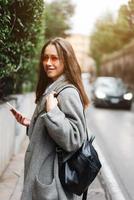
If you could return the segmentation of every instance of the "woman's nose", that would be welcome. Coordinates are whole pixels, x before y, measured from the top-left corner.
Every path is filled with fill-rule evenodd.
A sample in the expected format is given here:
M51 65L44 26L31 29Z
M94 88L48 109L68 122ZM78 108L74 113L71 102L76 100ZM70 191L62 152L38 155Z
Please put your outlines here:
M52 65L52 62L50 58L49 57L46 64L48 65Z

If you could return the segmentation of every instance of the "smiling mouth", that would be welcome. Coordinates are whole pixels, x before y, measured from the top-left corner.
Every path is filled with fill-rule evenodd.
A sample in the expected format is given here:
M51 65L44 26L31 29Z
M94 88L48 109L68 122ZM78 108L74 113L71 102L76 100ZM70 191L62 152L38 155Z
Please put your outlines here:
M54 70L55 70L55 67L51 67L47 68L47 71L51 70L49 71Z
M55 68L48 68L47 71L48 75L50 72L50 74L55 72Z
M50 72L56 70L54 69L47 69L48 73L50 70Z

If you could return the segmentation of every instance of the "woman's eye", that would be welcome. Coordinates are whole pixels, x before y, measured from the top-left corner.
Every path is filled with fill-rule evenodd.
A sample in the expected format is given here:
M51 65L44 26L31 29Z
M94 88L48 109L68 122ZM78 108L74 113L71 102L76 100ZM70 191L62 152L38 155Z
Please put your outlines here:
M58 59L58 57L53 55L47 56L49 55L47 55L43 57L43 61L45 62L49 62L48 61L50 58L50 62L55 63Z
M51 56L50 60L51 59L54 63L55 62L58 60L58 57L54 56Z
M50 58L48 56L44 56L43 59L43 61L46 61Z

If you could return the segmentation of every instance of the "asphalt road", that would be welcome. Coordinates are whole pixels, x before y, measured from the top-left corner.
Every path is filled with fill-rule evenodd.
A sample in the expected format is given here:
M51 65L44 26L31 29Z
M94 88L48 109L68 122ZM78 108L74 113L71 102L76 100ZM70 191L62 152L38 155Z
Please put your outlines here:
M125 200L134 200L134 106L131 111L123 110L105 109L99 108L95 108L91 105L87 113L87 118L88 126L96 136L96 140L98 145L110 168L112 173L116 180L117 184L119 187L122 193ZM86 88L89 89L86 81Z

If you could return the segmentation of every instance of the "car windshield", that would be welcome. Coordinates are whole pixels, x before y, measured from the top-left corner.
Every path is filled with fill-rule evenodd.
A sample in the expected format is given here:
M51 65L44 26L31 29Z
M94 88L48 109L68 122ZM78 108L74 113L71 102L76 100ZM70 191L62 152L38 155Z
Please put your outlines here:
M121 95L122 94L126 91L126 87L122 81L121 79L117 78L110 77L106 77L106 78L101 77L97 79L94 86L95 86L95 89L100 89L100 90L105 92L109 94Z

